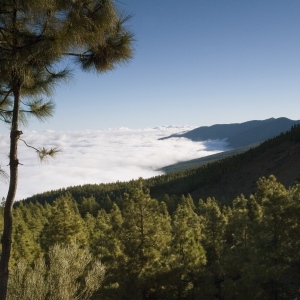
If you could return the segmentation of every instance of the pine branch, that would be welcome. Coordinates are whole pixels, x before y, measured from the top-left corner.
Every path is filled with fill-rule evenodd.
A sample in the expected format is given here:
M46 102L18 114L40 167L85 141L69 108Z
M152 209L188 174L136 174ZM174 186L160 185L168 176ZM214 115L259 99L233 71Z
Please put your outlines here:
M23 142L26 146L35 150L38 156L39 161L42 162L47 162L48 158L50 158L54 159L56 155L60 152L62 152L62 150L57 147L52 148L48 149L47 149L44 147L40 148L36 148L28 144L27 143L25 140L19 138L19 140Z
M19 138L19 140L23 142L26 146L33 149L37 152L40 150L30 145L28 145L26 141L22 139Z
M12 93L12 89L8 90L10 91L3 91L0 93L5 95L3 99L3 100L0 101L0 107L4 106L5 107L12 104L11 100L10 102L8 98L11 93Z
M55 159L57 154L60 152L62 152L62 150L57 147L52 148L48 149L47 149L43 147L39 149L38 150L38 157L41 162L45 162L49 158Z
M50 117L53 115L54 110L55 106L53 102L51 101L45 102L42 99L38 100L32 100L30 103L24 104L30 108L30 110L21 110L21 112L30 114L31 115L35 116L38 120L43 121L44 121L45 118Z
M0 110L0 118L3 122L7 123L11 123L12 115L12 111L4 110Z
M70 71L66 67L64 70L57 72L53 71L46 65L42 66L43 70L32 74L31 78L24 84L23 89L23 96L29 97L36 96L42 94L49 96L51 95L54 87L59 84L62 80L67 81L72 75Z

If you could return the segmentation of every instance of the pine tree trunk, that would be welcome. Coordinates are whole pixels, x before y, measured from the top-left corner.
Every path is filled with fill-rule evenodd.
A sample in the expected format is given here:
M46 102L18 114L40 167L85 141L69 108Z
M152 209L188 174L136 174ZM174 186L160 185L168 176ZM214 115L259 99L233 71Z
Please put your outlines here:
M2 245L2 250L0 264L0 300L5 300L7 293L9 272L8 268L11 250L12 238L12 211L16 193L18 180L18 167L19 163L18 158L18 140L22 132L18 130L18 125L20 105L20 95L21 85L19 82L14 90L14 103L12 124L10 136L10 154L9 158L10 174L10 179L9 188L5 204L4 213L4 226L3 233L1 241Z

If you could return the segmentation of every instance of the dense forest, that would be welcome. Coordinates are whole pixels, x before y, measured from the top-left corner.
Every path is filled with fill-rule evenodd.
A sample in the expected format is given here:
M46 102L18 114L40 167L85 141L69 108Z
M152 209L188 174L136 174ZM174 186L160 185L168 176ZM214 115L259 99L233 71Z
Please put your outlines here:
M300 126L294 126L290 131L267 141L260 146L245 153L189 171L174 173L149 179L103 185L87 185L49 192L17 203L14 209L13 249L10 264L10 273L8 299L41 299L186 299L221 300L258 299L294 299L300 286L300 219L300 183L297 179L291 187L285 187L272 175L258 179L253 193L246 195L240 194L225 202L213 197L197 198L185 191L201 182L218 181L218 176L223 173L271 148L288 140L297 144L300 140ZM3 225L3 200L0 217L0 231Z
M287 189L272 176L258 179L256 192L247 198L242 195L235 198L229 206L221 205L215 198L194 199L189 195L181 196L180 202L172 214L168 212L165 202L156 200L151 197L148 189L144 188L142 180L124 196L122 209L114 202L109 212L102 209L93 196L75 201L71 194L67 193L49 204L31 203L21 203L14 210L13 250L10 265L9 299L33 299L31 294L39 294L39 299L88 299L72 297L47 297L47 290L42 294L39 287L34 280L30 280L34 276L50 281L61 276L60 284L55 284L60 291L71 282L66 273L78 274L72 279L75 283L74 295L81 295L87 290L85 278L94 274L101 284L93 294L93 299L270 299L293 299L300 284L300 261L299 257L300 243L300 183ZM83 264L81 273L76 268ZM1 213L0 228L3 223ZM70 258L58 260L63 256ZM31 291L26 294L24 290Z

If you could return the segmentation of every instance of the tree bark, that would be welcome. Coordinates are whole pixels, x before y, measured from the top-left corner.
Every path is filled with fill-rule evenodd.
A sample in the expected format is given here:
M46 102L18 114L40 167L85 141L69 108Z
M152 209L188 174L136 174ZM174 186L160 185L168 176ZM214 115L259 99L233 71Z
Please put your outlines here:
M19 163L18 158L18 141L20 136L22 132L18 130L18 125L20 105L20 95L21 85L20 83L15 86L14 92L14 103L12 125L10 135L10 152L9 159L10 173L10 177L9 188L5 204L4 211L4 225L3 234L1 240L2 246L2 250L0 264L0 300L5 300L7 295L8 281L9 273L9 269L8 269L11 250L12 238L12 225L13 227L12 211L16 193L18 180L18 167Z

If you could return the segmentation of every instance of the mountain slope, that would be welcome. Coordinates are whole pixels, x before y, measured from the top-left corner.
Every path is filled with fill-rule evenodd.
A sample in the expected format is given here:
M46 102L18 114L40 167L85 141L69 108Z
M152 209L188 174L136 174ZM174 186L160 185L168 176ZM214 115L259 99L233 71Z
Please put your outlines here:
M194 141L198 141L213 140L219 139L221 140L226 139L229 147L234 149L244 147L254 143L262 142L267 139L274 137L279 134L288 130L295 124L300 124L300 120L292 120L285 118L272 118L264 120L255 120L242 123L230 124L219 124L211 126L206 126L200 127L182 134L175 134L161 139L165 139L175 137L184 137Z
M251 144L251 145L235 149L221 152L216 154L210 155L203 157L190 160L166 166L158 170L165 172L163 173L168 173L172 172L181 171L194 168L199 167L208 163L210 163L231 156L245 152L259 145L259 143L255 143L257 144Z
M236 168L220 177L217 183L213 185L206 185L198 188L191 193L196 199L200 197L205 199L206 197L213 196L222 201L227 201L243 193L243 194L247 196L255 191L257 179L263 176L267 177L272 174L283 184L288 187L293 185L300 171L300 143L295 143L292 141L285 141L275 147L270 147L243 164L237 166Z

